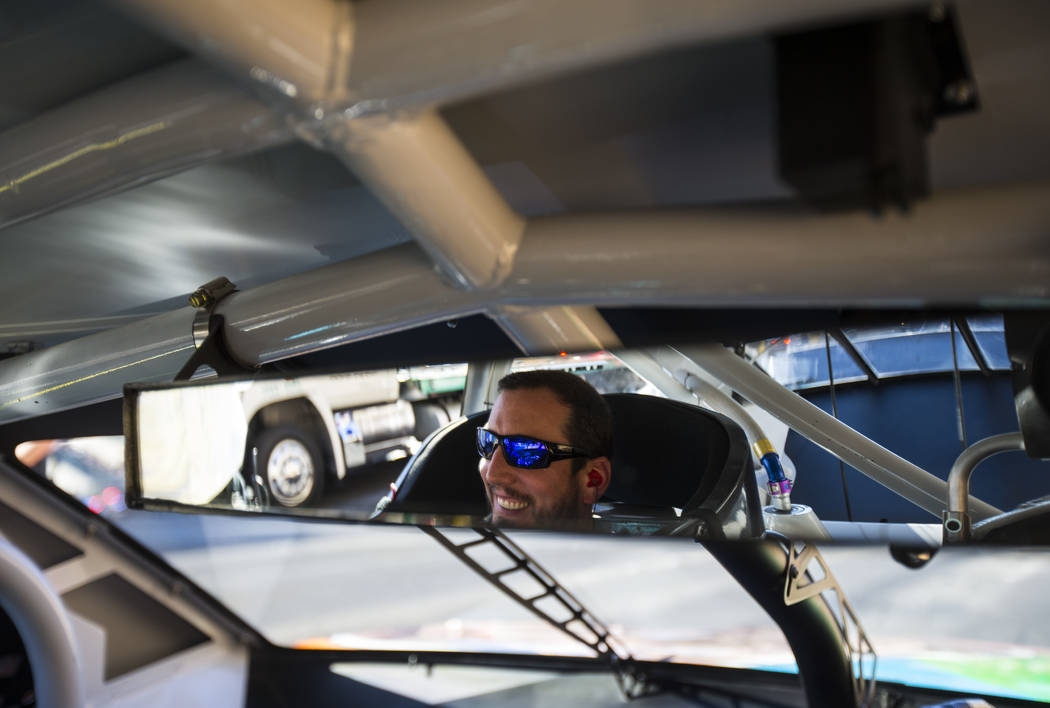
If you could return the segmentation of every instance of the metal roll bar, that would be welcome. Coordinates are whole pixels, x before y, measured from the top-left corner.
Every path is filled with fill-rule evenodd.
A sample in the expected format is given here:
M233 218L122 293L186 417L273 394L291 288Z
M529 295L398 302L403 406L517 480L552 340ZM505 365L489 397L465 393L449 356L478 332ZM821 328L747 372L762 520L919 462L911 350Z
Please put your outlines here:
M685 45L772 33L814 23L847 19L916 5L915 0L808 0L771 4L762 0L739 0L730 4L713 0L579 0L569 3L553 0L390 0L374 3L347 3L336 0L301 0L293 5L275 0L237 0L218 4L205 0L118 0L121 5L191 50L228 68L234 76L298 102L336 105L358 115L412 111L447 103L555 74Z
M911 463L866 437L786 388L758 369L719 344L683 347L682 352L702 369L801 434L878 483L936 516L942 515L948 488L944 481ZM969 504L975 516L983 520L1001 512L995 507L974 497Z
M562 215L528 220L511 272L498 287L469 290L449 285L418 246L402 245L296 275L224 298L215 311L227 319L227 340L236 359L251 365L265 363L449 318L500 311L504 306L693 306L887 305L885 272L893 273L894 302L934 304L979 297L988 299L1050 297L1050 285L1040 274L1050 263L1041 235L1046 229L1050 182L946 192L915 205L908 216L874 219L867 213L816 215L783 210L703 208L623 214ZM172 378L192 352L192 309L188 308L0 362L0 423L115 397L125 382ZM844 233L850 233L853 262L831 265ZM978 284L957 277L957 271L988 271ZM953 270L930 271L927 262L953 262ZM946 492L941 486L934 495L939 518ZM929 232L952 231L952 240L929 239ZM762 284L777 283L775 294Z
M944 535L944 542L962 542L970 539L972 519L970 514L969 495L970 480L977 464L998 453L1017 450L1024 450L1024 439L1020 432L996 435L986 438L971 445L957 458L949 473L948 484L947 511L943 515Z
M200 59L180 60L120 82L37 117L0 134L0 229L63 207L176 173L207 161L225 159L287 142L295 137L282 118L260 100Z
M682 45L766 33L916 4L907 0L808 0L771 6L761 0L698 3L694 0L579 0L570 4L553 0L387 0L375 3L304 0L296 3L124 0L120 3L257 91L282 101L284 110L297 107L296 130L317 139L318 128L308 126L349 110L351 116L412 113L544 77ZM0 189L0 228L83 199L99 196L213 160L294 138L283 113L195 58L177 62L104 89L1 133Z

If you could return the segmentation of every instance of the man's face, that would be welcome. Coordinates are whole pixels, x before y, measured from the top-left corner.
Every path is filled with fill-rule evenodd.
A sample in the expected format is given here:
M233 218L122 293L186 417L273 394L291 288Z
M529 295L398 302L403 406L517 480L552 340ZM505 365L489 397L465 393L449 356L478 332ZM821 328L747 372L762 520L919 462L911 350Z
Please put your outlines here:
M586 468L575 474L571 471L574 460L560 460L552 463L548 468L531 470L512 467L505 460L502 449L498 448L489 460L480 459L479 468L492 510L493 524L508 526L541 526L545 524L579 520L588 517L588 506L584 503L581 478L586 472ZM568 444L564 431L570 411L548 388L506 390L498 396L485 428L500 435L522 435L550 442Z

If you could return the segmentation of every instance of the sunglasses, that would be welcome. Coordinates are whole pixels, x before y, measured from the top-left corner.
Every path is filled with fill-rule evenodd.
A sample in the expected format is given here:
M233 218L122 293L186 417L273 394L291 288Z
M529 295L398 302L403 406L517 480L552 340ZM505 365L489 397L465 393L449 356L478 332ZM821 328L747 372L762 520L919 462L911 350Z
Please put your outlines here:
M592 457L589 453L566 444L554 443L518 435L502 436L478 426L476 437L477 452L483 459L490 460L498 445L501 449L506 462L511 466L524 469L541 469L549 467L552 462L567 459Z

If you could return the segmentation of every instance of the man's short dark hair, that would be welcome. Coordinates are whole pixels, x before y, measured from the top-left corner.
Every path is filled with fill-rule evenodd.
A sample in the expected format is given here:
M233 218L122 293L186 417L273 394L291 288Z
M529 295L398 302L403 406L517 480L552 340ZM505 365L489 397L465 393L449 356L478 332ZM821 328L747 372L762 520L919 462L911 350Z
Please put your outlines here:
M498 391L529 389L548 389L564 404L570 409L564 433L569 444L587 451L591 456L613 458L613 426L610 408L600 394L584 379L569 372L554 370L535 370L510 373L498 381ZM576 459L573 465L574 472L582 468L584 460Z

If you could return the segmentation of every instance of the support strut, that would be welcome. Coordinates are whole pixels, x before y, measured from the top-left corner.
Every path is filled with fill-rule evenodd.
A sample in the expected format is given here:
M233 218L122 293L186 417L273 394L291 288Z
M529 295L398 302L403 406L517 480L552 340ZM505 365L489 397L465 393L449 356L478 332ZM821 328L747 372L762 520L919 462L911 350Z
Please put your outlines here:
M436 540L462 562L503 593L546 622L586 646L610 666L625 696L636 697L646 690L633 668L633 659L620 640L613 636L607 626L592 613L545 569L498 529L484 528L473 528L476 538L460 543L453 540L439 529L431 526L418 526L422 531ZM468 552L487 544L498 549L510 565L497 569L487 568ZM537 594L527 597L506 582L514 574L525 574L543 588ZM558 608L560 618L547 610L547 605Z

